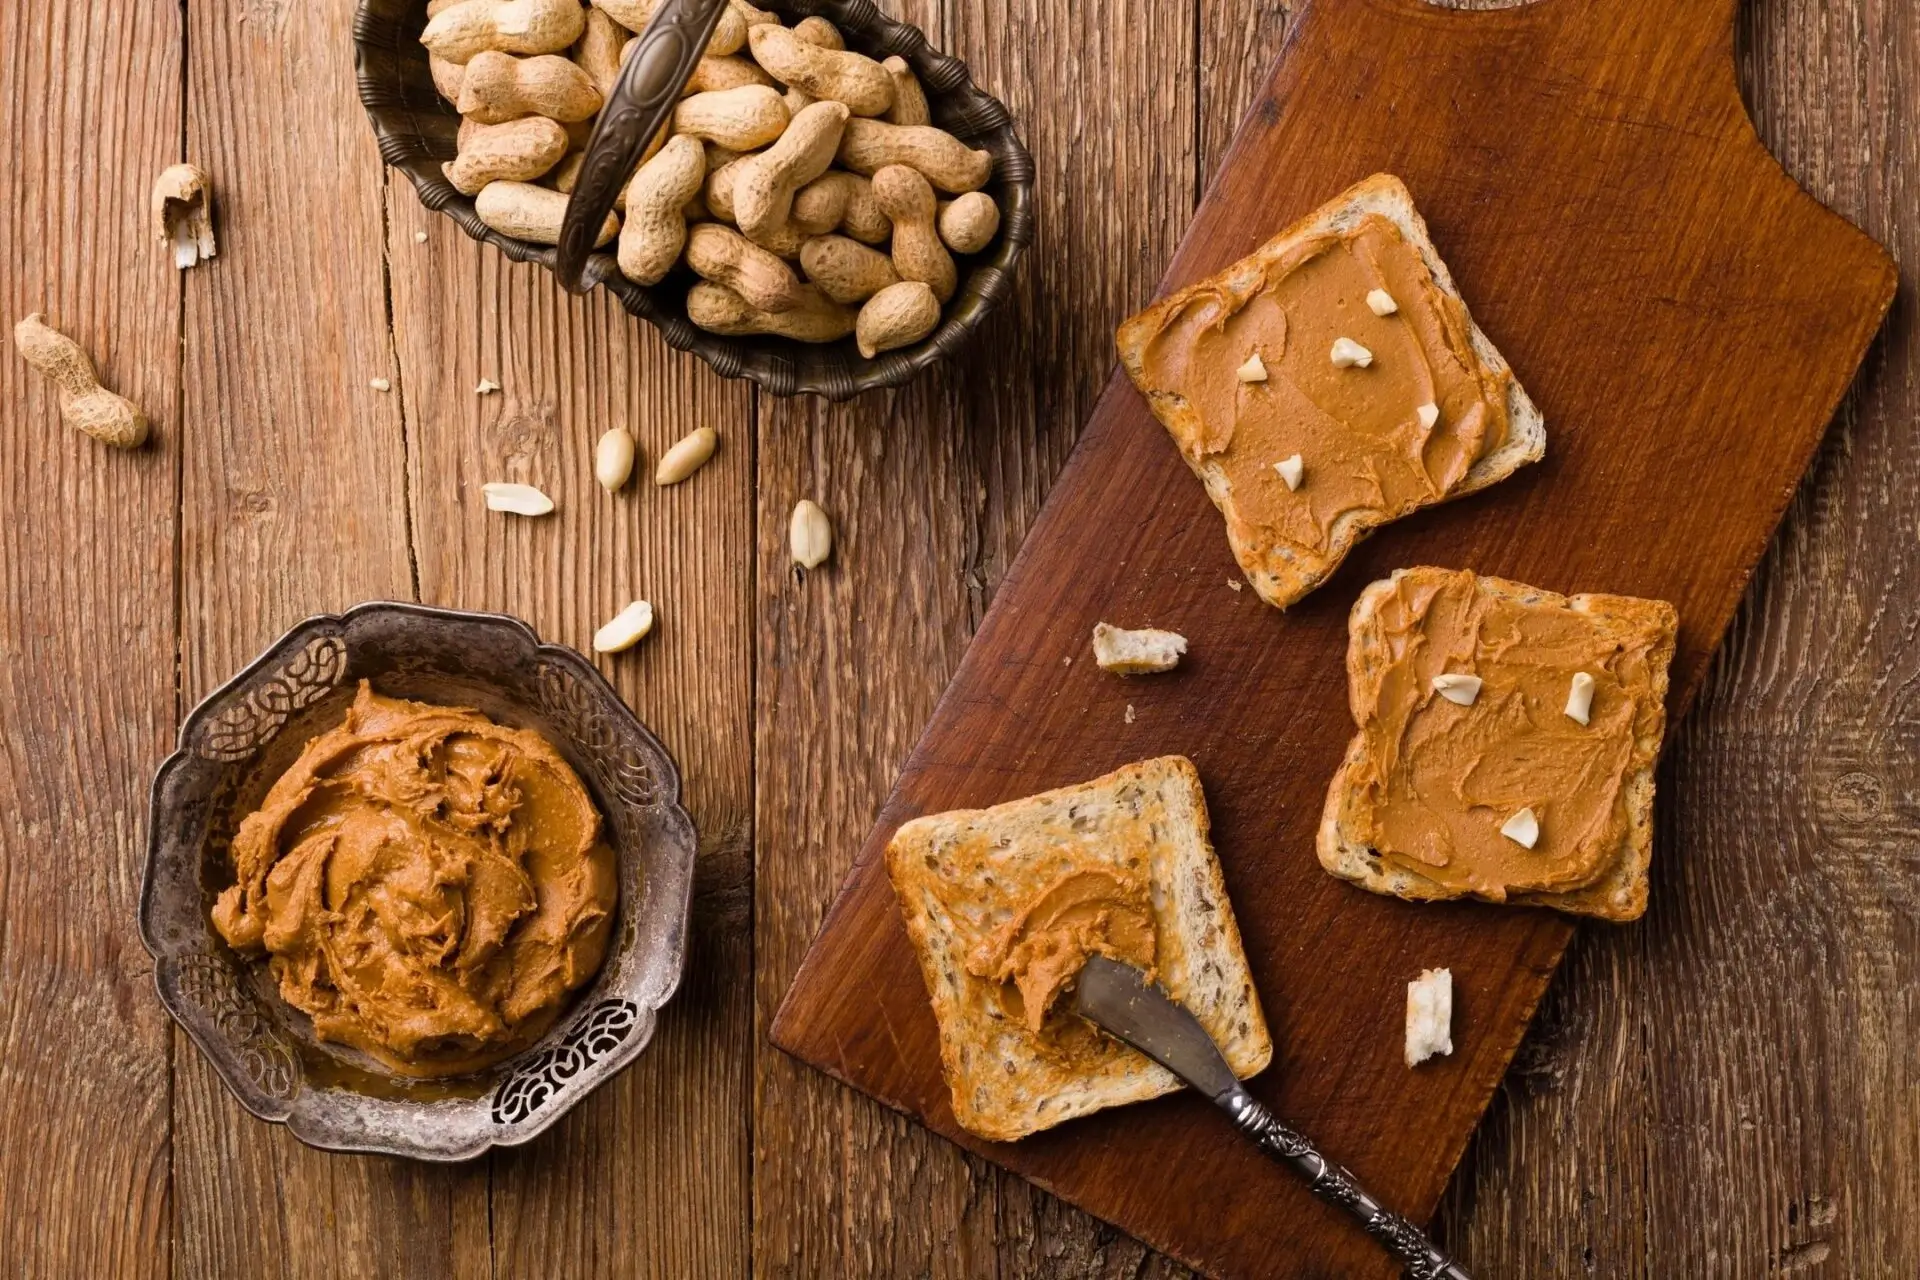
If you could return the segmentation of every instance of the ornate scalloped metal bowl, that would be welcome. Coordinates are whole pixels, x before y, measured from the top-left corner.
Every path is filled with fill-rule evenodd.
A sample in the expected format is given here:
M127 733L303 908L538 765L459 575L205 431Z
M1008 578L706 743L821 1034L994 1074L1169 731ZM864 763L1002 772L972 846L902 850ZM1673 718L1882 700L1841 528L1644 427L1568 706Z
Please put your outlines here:
M927 91L934 123L995 157L988 188L1003 213L996 241L972 259L938 328L922 342L866 361L850 339L814 346L775 337L731 337L704 332L686 319L685 295L696 278L683 264L656 286L637 286L621 276L610 249L592 255L586 277L611 290L631 313L657 326L672 347L693 352L723 376L748 379L778 396L809 392L839 401L868 390L904 384L930 365L959 351L1011 288L1015 264L1031 241L1033 164L1003 104L973 85L965 63L933 50L919 29L884 16L870 0L775 0L763 7L798 16L820 13L841 29L850 47L879 59L896 54L906 59ZM440 165L455 156L459 117L432 84L425 48L418 39L426 21L426 0L362 0L354 25L359 91L387 163L407 174L425 205L452 218L469 236L496 246L516 261L533 261L553 270L554 249L502 235L481 222L472 203L446 180Z
M154 782L140 924L161 999L247 1109L317 1147L454 1161L533 1138L642 1051L682 974L695 849L694 827L678 803L680 778L670 757L594 667L573 649L546 644L515 618L396 603L371 603L302 622L192 712ZM228 851L237 827L312 736L339 723L362 677L384 693L474 708L501 722L540 731L579 773L606 821L607 838L616 855L621 899L605 965L539 1044L486 1072L447 1082L397 1079L355 1051L317 1042L305 1017L281 1001L264 966L234 954L212 929L208 910L233 876Z

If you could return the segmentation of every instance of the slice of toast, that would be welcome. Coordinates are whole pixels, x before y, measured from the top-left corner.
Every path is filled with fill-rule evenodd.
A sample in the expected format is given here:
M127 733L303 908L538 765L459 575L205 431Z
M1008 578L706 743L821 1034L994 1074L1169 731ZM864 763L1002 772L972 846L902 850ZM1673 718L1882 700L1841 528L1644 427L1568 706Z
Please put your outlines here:
M1377 527L1400 516L1364 506L1345 512L1334 522L1324 551L1299 544L1243 517L1225 471L1200 447L1207 434L1198 408L1175 389L1155 385L1146 365L1149 343L1198 299L1224 295L1236 308L1263 286L1269 268L1289 257L1305 240L1351 228L1370 215L1384 216L1417 251L1440 297L1458 308L1481 377L1497 377L1505 382L1508 425L1505 442L1481 456L1435 503L1470 494L1506 478L1522 466L1545 456L1546 435L1543 417L1496 347L1472 318L1405 185L1396 177L1379 173L1359 183L1225 270L1169 295L1122 324L1116 337L1123 365L1225 517L1232 549L1244 573L1263 599L1281 609L1302 598L1334 572L1353 545Z
M1569 597L1493 577L1474 577L1475 589L1533 608L1568 611L1591 623L1597 650L1619 643L1646 647L1648 715L1636 720L1631 752L1621 785L1626 814L1625 834L1615 852L1586 883L1562 890L1491 895L1444 884L1373 848L1355 833L1364 828L1362 788L1355 780L1368 752L1366 727L1389 655L1380 649L1371 620L1401 583L1416 587L1460 575L1450 569L1416 568L1397 571L1391 578L1371 583L1350 613L1349 696L1356 722L1362 726L1330 784L1317 839L1318 858L1326 871L1376 893L1412 900L1443 900L1471 896L1519 905L1545 905L1565 912L1621 921L1637 919L1646 909L1653 824L1654 772L1664 732L1668 671L1676 643L1677 615L1667 602L1618 595L1584 594ZM1485 669L1490 689L1498 679L1498 668Z
M1155 969L1159 982L1206 1026L1238 1076L1247 1077L1267 1066L1273 1050L1210 837L1205 798L1193 764L1178 755L1134 763L1098 779L985 809L948 812L907 822L888 843L887 865L939 1024L943 1068L958 1123L984 1138L1009 1141L1097 1110L1159 1096L1181 1087L1178 1078L1136 1051L1102 1034L1057 1002L1038 1036L1007 1005L1006 987L968 972L968 952L1063 873L1089 869L1148 874L1156 935Z

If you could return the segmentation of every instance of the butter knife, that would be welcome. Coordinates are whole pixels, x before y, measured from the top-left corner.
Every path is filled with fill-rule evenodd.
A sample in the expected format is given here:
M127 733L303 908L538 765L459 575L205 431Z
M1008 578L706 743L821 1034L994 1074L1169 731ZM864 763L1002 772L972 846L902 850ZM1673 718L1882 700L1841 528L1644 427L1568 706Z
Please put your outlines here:
M1345 1168L1327 1159L1305 1138L1278 1119L1246 1091L1207 1032L1186 1008L1172 999L1135 968L1095 954L1080 973L1075 993L1075 1012L1172 1071L1228 1113L1242 1131L1269 1156L1300 1173L1316 1196L1358 1218L1366 1231L1403 1263L1413 1280L1470 1280L1466 1273L1407 1219L1381 1205Z

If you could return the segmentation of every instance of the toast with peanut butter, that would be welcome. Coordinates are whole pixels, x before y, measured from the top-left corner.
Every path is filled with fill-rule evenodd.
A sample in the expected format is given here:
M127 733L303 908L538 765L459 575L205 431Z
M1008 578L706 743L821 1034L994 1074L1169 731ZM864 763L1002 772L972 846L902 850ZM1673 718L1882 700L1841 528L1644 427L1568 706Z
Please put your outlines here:
M1285 609L1327 579L1354 544L1374 529L1422 508L1481 490L1545 455L1545 427L1540 413L1494 345L1474 322L1406 187L1396 177L1375 174L1224 270L1167 296L1123 323L1116 336L1123 365L1225 519L1231 549L1247 578L1266 602Z
M1197 773L1185 757L1169 756L1131 764L1098 779L989 808L937 814L903 824L886 848L887 865L938 1021L943 1069L958 1124L987 1139L1009 1141L1104 1108L1152 1098L1181 1087L1175 1075L1076 1016L1064 996L1089 956L1100 953L1147 970L1205 1026L1243 1079L1266 1067L1273 1051L1210 836L1205 800Z
M1676 644L1677 616L1666 602L1616 595L1562 595L1466 571L1416 567L1370 585L1352 608L1347 662L1350 706L1359 730L1329 788L1316 847L1326 870L1374 892L1418 901L1472 897L1626 921L1646 910L1656 760L1664 737L1668 669Z

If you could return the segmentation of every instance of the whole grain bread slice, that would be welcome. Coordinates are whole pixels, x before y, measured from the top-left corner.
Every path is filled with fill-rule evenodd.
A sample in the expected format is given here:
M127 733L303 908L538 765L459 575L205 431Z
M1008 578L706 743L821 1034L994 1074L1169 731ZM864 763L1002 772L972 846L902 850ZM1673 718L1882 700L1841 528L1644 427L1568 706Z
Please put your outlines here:
M1650 735L1635 741L1647 763L1623 780L1629 819L1626 837L1598 877L1582 887L1559 892L1515 893L1503 899L1507 904L1547 906L1565 912L1623 922L1640 918L1647 905L1656 763L1665 724L1664 710ZM1330 784L1317 837L1317 856L1327 872L1375 893L1411 900L1446 900L1470 895L1385 859L1355 834L1358 791L1352 775L1365 754L1364 734L1357 734ZM1591 617L1597 627L1659 632L1661 639L1650 655L1651 695L1664 707L1677 631L1677 614L1667 602L1610 594L1561 595L1497 577L1478 577L1477 589L1539 607L1568 609ZM1356 723L1364 721L1372 675L1387 658L1364 642L1371 614L1402 579L1415 575L1452 574L1450 569L1406 568L1367 586L1350 612L1349 691Z
M1181 1087L1172 1073L1058 1008L1043 1041L1005 1009L1001 987L966 971L967 952L1064 871L1095 869L1148 874L1157 935L1156 978L1210 1031L1237 1075L1247 1077L1267 1066L1273 1049L1214 850L1199 775L1185 757L1169 756L1135 763L1093 780L982 810L952 811L907 822L888 843L886 862L938 1021L943 1066L957 1122L976 1135L1008 1141L1101 1109L1155 1097Z
M1198 295L1222 291L1242 300L1261 287L1267 268L1307 238L1352 227L1371 213L1387 217L1418 252L1440 293L1460 306L1474 354L1485 369L1507 375L1508 439L1481 458L1438 501L1450 500L1484 489L1545 456L1545 420L1507 362L1471 315L1406 186L1395 175L1377 174L1363 180L1225 270L1159 300L1121 325L1116 338L1124 367L1228 521L1229 541L1241 568L1262 598L1280 609L1298 601L1331 575L1356 543L1393 517L1366 510L1351 511L1335 523L1324 554L1254 535L1233 518L1233 493L1223 468L1198 454L1197 443L1204 433L1197 412L1185 398L1171 389L1154 385L1145 368L1149 342Z

